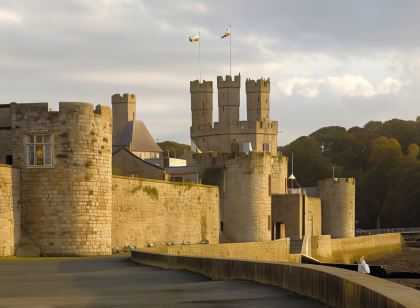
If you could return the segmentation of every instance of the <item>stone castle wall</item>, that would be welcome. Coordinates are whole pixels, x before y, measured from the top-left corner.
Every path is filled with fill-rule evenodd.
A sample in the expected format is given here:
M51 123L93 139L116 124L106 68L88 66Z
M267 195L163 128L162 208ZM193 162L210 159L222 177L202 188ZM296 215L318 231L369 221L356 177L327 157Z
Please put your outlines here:
M24 234L39 247L42 255L106 255L111 253L111 179L112 117L110 108L98 106L94 111L92 105L87 103L59 103L59 112L49 112L47 104L11 104L12 118L12 138L18 141L13 153L14 165L21 168L22 225ZM53 167L27 167L27 156L24 141L25 136L33 134L50 134L53 139Z
M219 122L212 122L212 116L213 104L212 97L213 93L212 82L207 81L199 82L198 80L190 82L192 121L192 125L190 131L191 138L202 152L207 152L212 151L220 154L223 153L242 152L242 144L251 142L254 151L265 151L269 152L273 155L277 155L277 141L278 125L277 121L269 121L269 101L270 81L262 79L256 81L252 80L246 80L247 102L247 121L239 121L240 95L240 88L241 80L240 75L233 77L227 75L225 79L219 75L217 79L218 93L218 102ZM264 144L269 145L269 148L264 148Z
M311 197L301 194L281 194L272 196L272 217L273 223L278 222L284 224L285 236L293 240L303 239L304 236L321 235L321 200L318 198Z
M303 238L302 229L303 216L302 209L302 194L281 194L279 195L272 195L272 219L275 224L277 222L285 224L285 236L293 240L298 240Z
M400 253L404 244L404 240L400 233L386 233L388 234L383 234L364 236L349 238L332 239L330 235L315 236L311 238L311 250L309 254L314 258L327 263L345 263L350 264L356 262L358 262L361 256L365 256L368 262L379 259L385 256Z
M121 247L132 245L143 247L149 243L164 244L169 241L178 244L187 242L194 244L206 239L210 243L219 243L219 192L217 187L202 185L178 183L114 176L112 190L113 199L112 214L112 247Z
M15 249L20 240L21 224L20 218L21 214L20 209L20 174L19 170L5 165L0 165L0 256L11 256L15 254Z
M272 157L270 153L264 153L250 152L249 155L242 155L226 162L225 167L225 192L223 196L223 210L224 228L223 232L227 241L238 242L250 242L267 241L271 240L271 192L280 192L285 186L278 187L282 181L271 181L281 175L277 171L281 169L280 165L284 163L285 158L281 157Z
M303 234L309 236L318 235L322 235L322 211L321 202L320 198L310 197L305 195L303 196L304 212L304 227Z
M318 181L318 191L322 204L322 234L329 234L334 238L340 238L355 237L355 179L351 178L331 178L322 181Z

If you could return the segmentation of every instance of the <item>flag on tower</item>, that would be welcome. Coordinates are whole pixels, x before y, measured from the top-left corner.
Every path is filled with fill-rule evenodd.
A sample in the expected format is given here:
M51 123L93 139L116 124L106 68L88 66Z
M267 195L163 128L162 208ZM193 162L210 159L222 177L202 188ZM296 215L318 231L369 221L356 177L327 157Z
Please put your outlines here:
M230 28L228 28L221 37L222 39L231 35L230 30Z
M193 36L190 36L189 39L190 42L196 42L200 41L200 35L199 33Z

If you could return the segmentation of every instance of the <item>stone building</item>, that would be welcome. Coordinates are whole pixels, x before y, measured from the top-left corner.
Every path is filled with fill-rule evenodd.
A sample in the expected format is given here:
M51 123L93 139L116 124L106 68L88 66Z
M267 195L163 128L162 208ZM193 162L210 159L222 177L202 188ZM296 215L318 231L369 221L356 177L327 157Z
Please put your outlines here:
M2 106L3 122L0 126L7 129L0 130L1 140L8 140L8 146L0 149L3 164L8 156L13 165L20 173L20 200L22 236L32 239L44 254L73 255L101 255L108 254L111 248L111 204L112 200L111 187L112 176L111 169L112 116L110 107L97 106L94 111L91 104L83 103L60 102L58 111L49 111L47 103L33 104L21 104L13 103Z
M116 94L112 95L113 130L112 138L113 142L112 147L114 152L121 148L125 148L135 155L142 159L163 159L163 151L156 143L143 121L136 120L136 95L134 94L125 93L124 95Z
M217 188L200 185L183 185L164 182L162 170L149 164L138 163L141 169L162 181L116 177L112 175L112 112L110 108L99 105L94 109L91 103L59 102L59 111L50 111L47 103L31 104L21 104L13 103L0 105L0 255L33 255L37 252L43 255L109 255L114 245L132 245L143 246L152 241L163 244L170 241L180 243L185 241L195 243L206 241L216 243L219 237L218 227L219 215ZM116 156L124 160L134 156L137 164L140 159L124 149L120 149ZM192 228L188 231L173 228L178 224L183 224L185 229ZM171 221L171 229L164 221ZM162 220L169 215L172 219ZM174 215L182 207L182 212ZM154 230L149 233L141 230ZM173 205L170 200L177 201Z
M142 121L136 121L136 98L134 94L112 95L112 109L98 105L95 109L90 103L60 102L58 111L50 111L47 103L29 104L12 103L0 105L0 255L26 254L59 255L108 255L113 248L131 245L207 243L230 242L264 242L286 237L300 241L306 236L329 234L333 237L354 237L354 179L329 179L319 182L316 189L291 192L288 188L287 158L277 152L278 122L270 120L270 79L246 80L247 108L247 121L239 120L241 76L217 77L219 122L213 122L213 90L211 81L194 81L190 82L192 121L190 131L194 153L190 160L194 165L174 167L171 172L146 160L160 158L161 151ZM207 185L183 183L177 181L202 182Z
M353 186L340 184L345 182L341 179L321 181L315 195L309 196L303 190L289 191L288 186L287 158L277 152L277 141L278 123L270 119L270 79L245 80L247 111L247 120L242 122L239 118L241 75L217 77L219 122L213 122L213 83L209 81L190 81L192 124L190 131L192 147L195 151L194 157L196 165L200 168L203 182L218 185L220 190L221 240L227 242L267 241L288 237L294 240L301 240L305 236L312 236L332 233L332 237L354 237L354 179L343 180L347 183L353 182Z

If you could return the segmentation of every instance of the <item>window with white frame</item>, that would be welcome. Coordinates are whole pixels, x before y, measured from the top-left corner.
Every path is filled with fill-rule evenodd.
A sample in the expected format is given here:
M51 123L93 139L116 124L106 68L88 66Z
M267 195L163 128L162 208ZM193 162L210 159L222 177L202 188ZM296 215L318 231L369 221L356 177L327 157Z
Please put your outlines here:
M25 141L27 157L27 165L32 167L41 166L52 166L53 147L52 140L52 135L25 135Z

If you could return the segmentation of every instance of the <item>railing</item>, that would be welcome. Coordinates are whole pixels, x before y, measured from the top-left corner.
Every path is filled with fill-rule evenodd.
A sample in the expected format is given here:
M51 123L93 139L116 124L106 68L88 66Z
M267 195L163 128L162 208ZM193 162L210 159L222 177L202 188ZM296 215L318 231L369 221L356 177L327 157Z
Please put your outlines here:
M415 227L411 228L393 228L373 229L369 229L365 230L361 229L356 230L356 235L360 236L363 235L371 235L387 233L420 233L420 227Z

